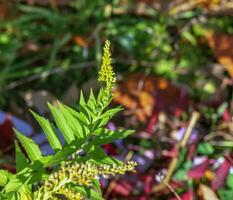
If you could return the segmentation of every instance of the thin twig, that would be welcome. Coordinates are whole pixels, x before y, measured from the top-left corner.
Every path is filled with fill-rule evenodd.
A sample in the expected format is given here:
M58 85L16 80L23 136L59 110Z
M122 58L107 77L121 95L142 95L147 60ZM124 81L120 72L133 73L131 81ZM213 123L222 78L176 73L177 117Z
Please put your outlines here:
M160 184L156 185L152 188L152 192L155 193L164 189L168 186L167 185L172 177L178 163L179 159L178 155L175 157L174 157L169 165L167 173L164 179ZM200 116L200 114L196 111L192 113L191 119L189 125L186 130L183 137L176 147L177 152L178 152L183 148L185 147L187 143L192 131Z
M174 189L169 183L165 183L165 184L174 195L178 200L181 200L180 196L178 194Z

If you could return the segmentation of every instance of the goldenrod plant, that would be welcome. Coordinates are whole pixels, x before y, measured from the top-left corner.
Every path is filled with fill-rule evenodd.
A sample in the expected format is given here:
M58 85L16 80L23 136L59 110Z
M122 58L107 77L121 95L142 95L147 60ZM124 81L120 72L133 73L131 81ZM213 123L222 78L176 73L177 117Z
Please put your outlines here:
M115 73L113 72L110 49L110 42L106 41L103 51L102 65L99 71L98 81L102 81L106 84L101 88L97 98L91 90L88 100L86 101L81 91L80 95L78 111L59 102L57 107L47 104L54 118L55 125L48 120L32 111L30 111L43 130L55 154L44 156L36 143L31 139L25 136L17 130L14 130L17 138L15 143L16 155L16 167L17 173L13 174L4 170L0 170L0 199L25 200L41 200L64 199L69 200L92 199L98 200L103 199L99 181L100 176L105 178L119 174L124 174L127 172L134 172L136 164L133 160L125 163L107 155L100 145L113 142L114 140L124 138L133 133L131 130L110 130L104 127L112 117L122 109L121 107L106 109L112 99L112 88L116 80ZM65 141L63 146L56 130L55 126L59 128Z

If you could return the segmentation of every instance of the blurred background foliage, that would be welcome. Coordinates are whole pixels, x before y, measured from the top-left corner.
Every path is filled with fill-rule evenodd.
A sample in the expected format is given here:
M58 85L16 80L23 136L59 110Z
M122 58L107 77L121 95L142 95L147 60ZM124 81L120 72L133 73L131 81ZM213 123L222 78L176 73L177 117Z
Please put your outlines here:
M108 1L98 0L94 1L84 0L79 1L53 0L49 1L43 0L3 1L0 5L1 16L0 33L0 77L1 107L5 109L9 108L12 101L17 104L23 104L24 100L22 93L28 90L38 90L45 89L60 98L68 88L73 84L80 86L86 81L96 76L96 72L100 62L102 42L107 38L112 42L115 70L119 76L134 72L141 72L145 74L156 74L177 82L186 84L195 98L203 100L207 98L217 90L225 72L218 63L217 58L214 53L215 49L211 48L209 44L211 38L207 37L208 33L223 34L233 34L232 5L231 1L201 1L197 0L187 1L119 0Z
M0 143L0 166L14 171L13 156L2 156L13 150L14 140L13 126L20 126L26 135L37 139L38 144L46 147L46 142L29 115L28 107L43 115L48 115L46 101L53 103L58 99L71 106L77 101L80 88L85 91L97 87L96 75L101 63L101 50L105 40L110 39L114 68L118 82L114 90L114 103L121 103L126 109L108 124L109 129L120 127L135 129L136 133L125 142L119 141L104 147L107 153L125 159L131 157L139 163L136 174L102 183L105 199L166 199L173 200L174 192L162 187L160 173L170 176L167 180L183 200L198 198L205 200L214 199L233 200L233 194L233 156L232 151L233 143L233 0L76 0L1 0L0 5L0 107L5 113L0 111L0 132L2 139ZM195 110L199 112L200 119L194 123L190 137L183 146L179 146ZM28 124L19 120L16 116L27 120ZM173 160L177 160L176 164L170 167ZM166 172L171 169L171 174Z

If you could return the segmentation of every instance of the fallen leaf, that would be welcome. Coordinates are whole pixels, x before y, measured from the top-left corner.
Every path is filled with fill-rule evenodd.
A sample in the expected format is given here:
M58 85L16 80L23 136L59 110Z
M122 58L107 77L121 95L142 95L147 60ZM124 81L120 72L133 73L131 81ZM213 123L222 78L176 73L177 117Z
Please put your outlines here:
M197 192L199 196L200 196L202 200L219 200L219 199L213 190L207 186L203 184L200 184L198 188L198 191Z
M132 114L136 115L139 121L144 122L147 118L152 116L153 113L157 113L157 111L169 111L175 112L177 108L181 109L187 105L187 91L180 87L174 85L165 79L158 77L154 75L145 75L137 73L138 74L133 74L127 77L125 81L117 86L114 92L113 98L114 102L121 104L126 108L132 111Z
M222 64L227 72L228 72L231 78L233 79L233 35L228 35L223 33L221 34L217 34L212 32L208 32L206 35L206 37L210 47L211 47L214 52L215 56L220 64Z
M209 161L207 158L205 161L193 168L189 170L188 175L189 177L195 179L199 179L203 177L205 173L205 172L207 169L209 165Z
M216 173L215 179L212 180L211 185L212 189L215 190L224 185L225 184L225 180L228 174L229 170L232 165L232 164L226 157L224 161L217 170Z

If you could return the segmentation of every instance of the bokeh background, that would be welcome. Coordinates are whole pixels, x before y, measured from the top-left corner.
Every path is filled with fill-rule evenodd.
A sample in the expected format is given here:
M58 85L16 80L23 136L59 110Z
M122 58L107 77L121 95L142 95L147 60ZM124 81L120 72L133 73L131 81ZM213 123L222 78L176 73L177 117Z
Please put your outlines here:
M47 101L56 104L57 99L75 108L81 87L87 93L91 87L95 92L98 88L97 73L101 63L101 51L106 38L111 41L114 68L118 81L114 90L113 105L120 104L126 109L108 125L109 129L120 127L135 129L136 133L124 141L118 140L114 144L104 145L106 152L123 160L132 159L138 162L137 173L101 182L105 199L162 199L166 200L179 199L185 200L200 199L207 200L212 199L233 200L233 194L233 47L233 1L225 0L98 0L2 0L0 4L0 150L0 167L14 171L14 136L11 126L15 126L23 133L35 139L45 154L53 153L28 110L32 109L44 116L49 117Z

